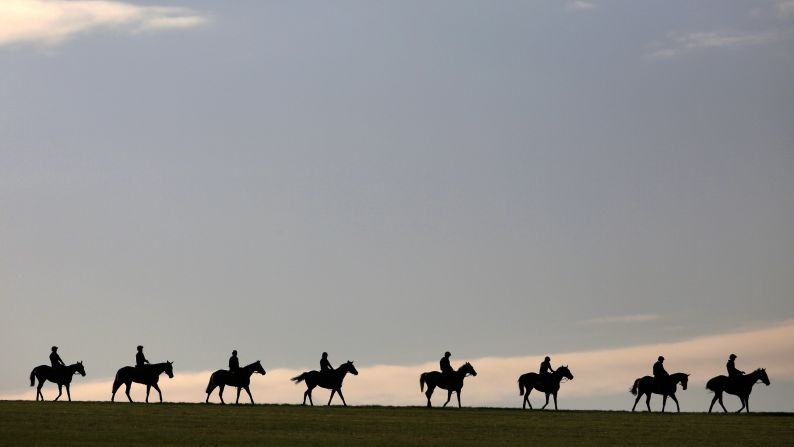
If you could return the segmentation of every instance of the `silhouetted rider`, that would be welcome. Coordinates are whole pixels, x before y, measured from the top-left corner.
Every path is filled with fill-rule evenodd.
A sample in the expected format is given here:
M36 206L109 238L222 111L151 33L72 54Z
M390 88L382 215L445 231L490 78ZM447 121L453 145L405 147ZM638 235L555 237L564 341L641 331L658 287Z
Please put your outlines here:
M665 359L663 356L659 356L657 362L653 366L653 375L659 388L663 388L667 385L669 376L663 365Z
M540 365L540 368L539 373L542 379L545 379L549 377L554 371L555 370L551 367L550 360L551 360L549 356L546 356L544 360Z
M136 368L141 369L145 364L149 364L150 362L146 359L144 354L143 351L143 347L144 346L141 345L137 346L136 361Z
M447 376L451 375L454 371L451 365L450 360L451 354L448 350L440 360L440 370L443 376Z
M50 361L53 369L57 369L66 366L65 364L60 357L57 352L58 348L57 346L52 346L51 350L51 354L49 356Z
M729 356L729 360L726 365L728 373L729 378L735 378L745 374L745 372L737 369L734 362L737 357L734 353Z
M329 373L334 371L334 369L331 365L330 361L328 360L328 356L327 352L323 352L321 357L320 366L320 372L323 373Z
M233 350L232 355L229 359L228 363L229 367L229 371L233 374L234 374L240 369L239 364L239 360L237 356L237 350Z

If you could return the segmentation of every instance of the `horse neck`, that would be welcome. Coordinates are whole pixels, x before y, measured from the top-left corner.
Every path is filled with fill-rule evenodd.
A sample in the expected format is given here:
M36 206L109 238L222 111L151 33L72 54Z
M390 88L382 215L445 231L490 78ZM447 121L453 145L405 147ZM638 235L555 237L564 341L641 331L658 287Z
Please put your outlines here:
M341 365L335 370L334 370L340 377L344 378L347 373L349 372L349 367L348 369L347 363Z
M751 373L744 376L753 381L751 382L754 383L761 379L763 374L762 370L758 369Z
M67 365L65 369L70 373L73 374L78 370L79 363L74 363L76 364Z
M464 378L469 371L467 371L468 369L465 364L464 364L457 370L455 372L457 375L464 376Z
M674 382L675 383L681 382L686 375L685 373L679 373L681 372L673 374L672 374L669 376Z
M556 369L552 375L552 376L557 382L561 382L562 378L564 377L562 368L558 368L557 371Z
M255 369L258 362L254 362L254 363L244 366L246 367L241 368L241 371L248 375L248 376L252 375Z
M150 365L152 369L153 370L159 374L162 374L166 369L168 364L166 363L155 363L157 364L152 364Z

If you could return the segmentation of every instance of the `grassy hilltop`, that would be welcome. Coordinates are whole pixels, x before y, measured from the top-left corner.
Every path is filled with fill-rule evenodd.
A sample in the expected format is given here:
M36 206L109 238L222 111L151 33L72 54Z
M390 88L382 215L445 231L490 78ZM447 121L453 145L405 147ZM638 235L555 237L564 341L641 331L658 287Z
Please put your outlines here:
M286 445L295 446L405 445L428 446L436 445L481 446L531 444L548 446L603 445L621 444L673 446L678 445L794 445L794 414L711 415L698 413L673 414L582 411L523 411L515 409L442 409L375 407L350 407L250 406L187 404L115 404L95 402L7 402L0 402L0 446L55 446L73 445L156 446Z

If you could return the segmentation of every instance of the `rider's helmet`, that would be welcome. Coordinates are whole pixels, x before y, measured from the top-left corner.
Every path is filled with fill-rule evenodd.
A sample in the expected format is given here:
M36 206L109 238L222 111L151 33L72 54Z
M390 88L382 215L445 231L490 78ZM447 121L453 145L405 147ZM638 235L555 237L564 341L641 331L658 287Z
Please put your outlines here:
M235 356L237 355L237 350L233 350L232 355Z
M444 356L446 357L450 357L451 355L452 354L448 351L446 352L445 352Z
M143 346L142 345L138 345L137 348L138 352L139 351L143 350Z
M737 355L735 354L730 354L730 357L729 355L730 360L733 360L737 358Z
M545 359L545 361L548 361L546 362L550 361L550 357L548 356L546 356Z
M327 358L328 354L327 352L323 352L322 354L322 358Z
M666 359L662 356L659 356L658 359L658 361L663 361Z

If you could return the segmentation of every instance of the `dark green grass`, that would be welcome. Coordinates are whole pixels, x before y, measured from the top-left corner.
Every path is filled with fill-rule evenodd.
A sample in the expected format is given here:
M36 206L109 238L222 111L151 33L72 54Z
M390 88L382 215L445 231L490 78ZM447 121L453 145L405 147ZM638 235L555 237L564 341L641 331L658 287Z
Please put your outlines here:
M711 415L696 413L672 414L578 411L543 412L512 409L441 409L374 407L227 406L194 404L142 404L67 402L0 402L0 446L23 445L27 446L64 445L165 446L178 445L201 446L264 446L287 445L293 446L408 445L427 446L438 445L479 446L536 444L545 446L606 445L773 445L794 445L794 414Z

